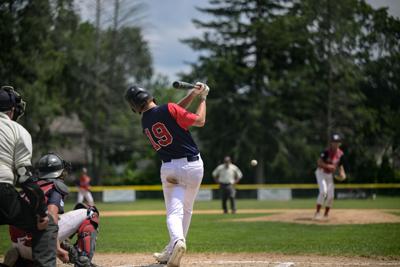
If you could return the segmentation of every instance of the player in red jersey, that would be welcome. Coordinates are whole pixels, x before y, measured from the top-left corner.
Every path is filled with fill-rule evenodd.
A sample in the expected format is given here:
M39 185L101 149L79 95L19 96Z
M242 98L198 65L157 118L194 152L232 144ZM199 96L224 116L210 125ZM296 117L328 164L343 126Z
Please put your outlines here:
M317 162L318 167L315 173L319 188L319 194L317 200L316 211L314 217L315 220L328 219L329 211L332 206L334 198L334 179L333 175L338 169L340 177L344 179L346 178L346 174L344 169L342 160L343 152L340 148L341 142L341 138L339 134L333 134L330 141L330 146L325 150L321 153L320 157ZM320 211L323 205L325 205L325 211L323 217Z
M93 197L90 191L90 183L91 179L89 175L87 174L87 170L86 168L82 168L82 172L79 178L79 187L77 203L83 203L84 199L86 200L88 205L93 207L94 203Z
M137 86L130 87L126 92L125 97L134 112L142 115L142 125L143 131L156 151L162 162L160 173L167 213L167 225L170 237L170 241L163 252L154 254L155 259L161 263L167 263L168 267L179 266L180 261L186 250L186 239L192 215L193 205L203 177L203 163L198 148L189 131L190 126L202 127L205 123L206 113L206 97L209 90L208 86L202 83L198 83L178 104L170 103L158 106L149 92ZM192 113L186 110L196 96L200 98L196 113Z

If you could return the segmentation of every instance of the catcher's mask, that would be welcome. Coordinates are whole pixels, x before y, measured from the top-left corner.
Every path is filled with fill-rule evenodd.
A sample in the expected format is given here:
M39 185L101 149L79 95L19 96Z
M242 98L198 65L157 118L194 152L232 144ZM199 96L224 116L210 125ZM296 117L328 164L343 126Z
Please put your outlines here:
M15 121L19 119L24 113L25 111L26 103L18 92L16 92L12 86L2 86L0 89L0 112L10 111L13 107L14 109L13 116L11 119Z
M44 155L39 159L38 163L39 179L61 178L62 180L71 170L71 164L62 159L62 157L54 153L49 153Z
M141 114L146 105L150 100L154 101L154 97L146 90L137 86L133 86L129 87L125 94L125 98L127 102L128 102L133 112Z

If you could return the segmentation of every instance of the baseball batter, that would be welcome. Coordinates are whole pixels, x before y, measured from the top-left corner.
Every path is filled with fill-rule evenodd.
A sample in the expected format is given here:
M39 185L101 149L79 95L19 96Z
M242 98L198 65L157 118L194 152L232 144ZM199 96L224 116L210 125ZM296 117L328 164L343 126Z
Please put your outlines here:
M130 87L126 92L125 97L134 113L142 114L142 125L143 131L156 151L162 162L160 173L167 215L167 225L170 237L170 241L163 252L154 254L156 260L171 267L180 265L180 261L186 250L186 239L192 215L193 205L203 177L203 163L198 148L189 131L190 126L202 127L205 123L206 113L206 97L209 90L208 86L202 83L196 83L195 87L178 103L170 103L158 106L150 93L144 89L136 86ZM200 98L196 113L192 113L186 110L196 96Z
M314 217L315 220L327 220L329 213L330 209L332 206L334 198L334 179L333 174L338 168L339 174L344 179L346 176L342 160L343 152L340 148L341 142L341 138L339 134L333 134L331 138L329 147L321 153L320 157L317 162L318 167L315 173L319 188L319 194L317 200L316 211ZM325 211L322 217L320 210L325 204Z
M95 228L99 222L94 218L99 216L97 209L82 205L84 204L77 205L75 210L64 213L64 199L68 194L68 188L64 183L64 178L69 170L69 164L64 161L61 157L53 153L49 153L40 158L38 165L39 174L39 178L36 182L44 193L49 214L59 226L57 248L57 257L65 263L73 263L77 266L93 266L90 259L93 257L94 247L95 236L94 241L91 236L95 229L83 229L80 231L82 227L87 225L87 221L96 220ZM31 233L10 225L10 235L13 248L8 251L5 257L4 264L11 267L32 266L32 246L31 241L32 237ZM75 253L73 247L68 247L68 252L59 244L64 241L79 231L78 241L83 238L90 237L86 242L89 246L88 252L84 247L75 249Z

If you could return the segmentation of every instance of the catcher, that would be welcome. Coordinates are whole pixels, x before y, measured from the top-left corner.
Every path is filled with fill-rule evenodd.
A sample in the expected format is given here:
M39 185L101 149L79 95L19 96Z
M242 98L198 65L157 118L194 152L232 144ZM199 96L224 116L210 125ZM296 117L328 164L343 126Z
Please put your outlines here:
M95 266L91 261L94 253L97 233L99 212L95 207L91 207L78 203L73 211L64 213L64 200L68 193L68 188L64 183L64 178L70 169L70 164L66 163L61 157L54 153L50 153L43 156L39 161L38 165L39 177L36 182L42 190L44 194L49 214L59 226L57 246L57 257L65 263L72 263L77 267L90 267ZM33 266L32 253L31 234L14 226L10 226L10 235L12 243L12 248L8 250L4 260L4 265L12 267L28 267ZM67 241L69 237L76 233L78 234L77 243L72 247Z
M332 206L334 198L334 178L337 180L342 181L346 178L346 174L343 165L343 152L340 148L341 142L342 140L339 134L332 134L329 147L321 153L320 157L317 162L318 167L315 173L319 188L319 194L317 200L316 211L314 215L314 220L327 220L329 213L330 209ZM325 211L322 218L320 211L323 205L325 205Z

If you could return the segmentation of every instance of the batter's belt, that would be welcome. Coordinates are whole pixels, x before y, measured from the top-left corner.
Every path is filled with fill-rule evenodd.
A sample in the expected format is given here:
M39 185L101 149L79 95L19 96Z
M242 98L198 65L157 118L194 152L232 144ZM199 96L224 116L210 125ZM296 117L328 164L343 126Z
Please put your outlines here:
M197 155L195 156L190 156L184 157L182 158L186 158L188 162L193 162L198 160L201 158ZM162 160L163 163L167 163L172 161L173 160L175 159L166 159ZM181 157L180 159L182 159Z

